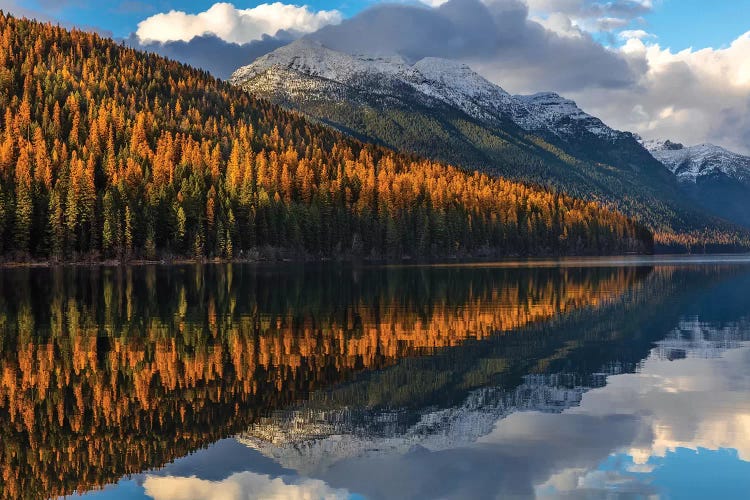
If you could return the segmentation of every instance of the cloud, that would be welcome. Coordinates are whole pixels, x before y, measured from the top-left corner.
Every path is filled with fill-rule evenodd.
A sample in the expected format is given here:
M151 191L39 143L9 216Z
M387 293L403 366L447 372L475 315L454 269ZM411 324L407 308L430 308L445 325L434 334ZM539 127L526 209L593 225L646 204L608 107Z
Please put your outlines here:
M239 44L227 42L214 35L207 35L195 37L188 42L180 41L174 41L162 43L141 43L134 35L128 40L128 44L132 47L156 53L161 55L208 71L217 78L228 79L235 70L240 66L248 64L257 58L289 43L295 38L291 33L280 31L273 36L262 35L260 39L243 44Z
M136 35L141 43L179 41L188 42L197 37L211 35L230 43L242 44L261 39L265 35L270 35L282 30L304 33L315 31L325 25L339 23L342 19L342 14L336 10L312 12L307 6L298 6L277 2L261 4L251 8L239 9L229 3L216 3L206 11L194 14L174 10L154 15L139 23Z
M647 464L653 458L661 457L680 448L695 450L704 449L710 450L735 449L741 460L750 461L750 411L746 396L750 381L746 368L750 362L750 344L742 341L733 349L722 352L721 342L731 345L732 341L723 340L737 338L745 324L717 329L696 321L680 324L680 332L685 336L692 335L699 347L692 352L688 350L689 357L672 362L658 354L659 348L644 362L639 373L610 377L606 387L593 390L585 394L580 408L571 409L569 413L602 416L617 413L639 415L643 430L640 435L650 437L635 442L626 450L636 464ZM718 341L705 341L705 332L710 332ZM705 357L701 357L700 347L706 350Z
M582 31L561 34L550 30L530 18L527 5L522 0L496 0L486 3L475 0L451 0L437 8L399 5L385 5L372 8L335 26L327 26L309 36L331 49L354 53L397 53L410 60L431 56L463 60L495 82L514 88L523 89L543 83L546 90L566 91L591 87L622 87L632 85L636 77L626 59L621 55L603 47L588 34Z
M657 38L657 36L653 34L649 33L644 30L625 30L618 33L617 37L623 40L635 39L642 40L646 39Z
M583 30L574 24L571 19L567 15L560 13L552 13L544 17L532 18L533 21L538 23L548 30L556 34L561 36L580 37L584 36Z
M567 411L570 417L605 417L617 413L637 416L639 420L638 437L629 445L620 445L612 449L613 453L621 453L629 460L620 466L620 471L602 476L603 471L574 464L562 468L537 487L538 496L543 497L545 492L550 491L557 497L590 492L592 487L601 492L611 492L614 485L619 489L626 485L629 492L638 492L635 480L638 476L621 472L635 473L647 480L649 474L655 472L669 455L680 449L698 450L736 450L738 459L746 462L750 460L750 413L745 396L750 386L750 379L746 370L750 357L750 345L745 342L734 349L724 352L719 359L709 346L705 357L694 357L688 348L688 359L671 361L653 353L643 364L640 372L610 377L606 386L586 393L580 407ZM714 342L706 342L701 331L706 331L706 324L695 323L681 325L684 334L694 334L699 345L703 342L705 347ZM735 326L725 329L728 339L736 335ZM497 428L503 429L502 421Z
M498 429L475 445L434 449L415 446L408 452L400 454L386 452L383 456L361 456L348 458L335 463L325 470L317 471L315 475L331 486L358 492L368 498L534 498L534 486L542 483L559 470L569 467L584 470L595 469L616 447L629 445L637 436L639 421L631 416L590 417L581 415L551 414L532 412L518 412L498 422ZM380 450L388 450L389 442L380 443Z
M601 32L608 32L622 28L633 21L641 18L652 10L654 3L650 0L611 0L607 1L589 0L526 0L534 17L544 18L549 15L565 16L576 26L586 31Z
M750 31L735 39L727 48L686 49L677 53L644 39L637 33L631 35L619 52L640 75L633 86L621 89L579 89L571 95L583 106L617 128L635 131L648 138L669 138L685 144L712 142L740 152L750 153Z
M328 487L323 481L311 479L301 479L293 483L288 483L282 478L273 478L266 475L249 472L236 473L221 481L210 481L195 477L155 476L147 476L143 484L146 494L156 500L238 500L254 498L282 498L291 500L322 499L345 499L349 497L347 491Z

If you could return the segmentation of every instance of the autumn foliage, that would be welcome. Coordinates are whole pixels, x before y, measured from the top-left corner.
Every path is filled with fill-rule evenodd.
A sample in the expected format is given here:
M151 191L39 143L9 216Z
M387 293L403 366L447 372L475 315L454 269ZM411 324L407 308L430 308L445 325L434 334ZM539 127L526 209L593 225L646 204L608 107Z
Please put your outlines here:
M198 70L149 54L133 50L97 35L0 15L0 102L5 113L0 117L0 231L5 258L70 259L187 256L232 258L279 250L304 256L426 257L456 255L515 255L649 251L653 242L650 232L616 212L551 191L453 168L358 142L249 95Z

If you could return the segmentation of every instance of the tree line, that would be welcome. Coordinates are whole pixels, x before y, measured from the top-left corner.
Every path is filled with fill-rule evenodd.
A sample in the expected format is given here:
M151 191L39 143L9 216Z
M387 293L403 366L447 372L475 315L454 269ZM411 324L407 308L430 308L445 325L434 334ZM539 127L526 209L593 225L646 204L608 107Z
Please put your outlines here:
M201 71L152 54L136 51L92 33L74 31L0 14L0 103L6 111L0 119L0 253L7 259L151 259L175 256L235 258L270 253L314 257L358 256L380 258L478 255L595 254L651 251L653 235L644 227L613 210L550 190L465 171L355 140L247 94Z

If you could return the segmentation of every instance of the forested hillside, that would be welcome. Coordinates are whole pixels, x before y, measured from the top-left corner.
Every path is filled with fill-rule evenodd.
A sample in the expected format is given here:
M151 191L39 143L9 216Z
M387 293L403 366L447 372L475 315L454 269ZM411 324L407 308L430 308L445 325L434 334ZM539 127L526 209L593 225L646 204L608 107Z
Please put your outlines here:
M130 49L97 35L0 15L0 102L5 111L0 122L0 231L4 259L156 258L186 256L227 258L265 253L312 257L367 256L373 257L609 253L651 250L652 238L650 232L624 216L599 205L547 190L454 168L356 141L262 100L257 100L204 72L152 55Z

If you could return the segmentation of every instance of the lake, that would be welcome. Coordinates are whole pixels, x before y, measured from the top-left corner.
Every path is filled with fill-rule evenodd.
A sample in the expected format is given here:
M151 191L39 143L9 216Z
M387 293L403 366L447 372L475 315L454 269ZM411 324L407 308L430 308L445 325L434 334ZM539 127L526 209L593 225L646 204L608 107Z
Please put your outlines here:
M268 498L552 498L569 497L746 498L750 487L750 257L637 257L440 266L264 265L259 264L109 267L20 268L0 270L0 498L37 498L81 495L93 499L152 498L157 500Z

